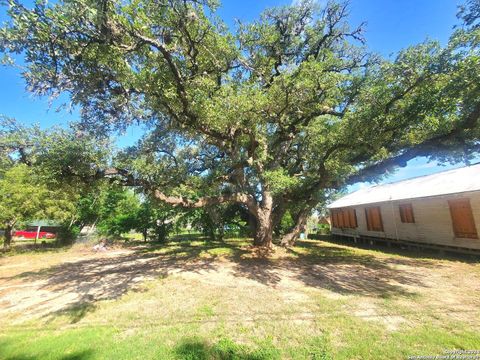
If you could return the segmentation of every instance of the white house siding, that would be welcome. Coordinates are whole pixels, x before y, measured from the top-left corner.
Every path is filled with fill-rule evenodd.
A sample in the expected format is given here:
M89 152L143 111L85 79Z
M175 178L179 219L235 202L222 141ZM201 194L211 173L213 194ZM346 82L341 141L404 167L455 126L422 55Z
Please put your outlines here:
M332 227L332 233L337 235L362 236L396 239L467 248L474 249L480 249L480 239L475 239L455 238L449 207L448 200L463 198L469 198L476 226L477 232L480 236L480 191L469 192L454 194L436 196L432 197L401 200L390 202L375 203L355 206L358 226L356 229L341 229ZM368 231L366 222L365 207L379 206L381 210L384 232L378 232ZM400 219L399 205L407 203L412 204L415 223L402 223Z

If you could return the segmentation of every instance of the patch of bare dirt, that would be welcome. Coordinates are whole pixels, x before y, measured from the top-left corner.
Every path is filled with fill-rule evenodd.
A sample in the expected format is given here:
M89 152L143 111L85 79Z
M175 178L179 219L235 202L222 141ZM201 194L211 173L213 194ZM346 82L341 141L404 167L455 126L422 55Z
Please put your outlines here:
M372 301L367 300L369 299L364 299L363 301L357 302L352 310L353 314L358 317L366 321L377 322L383 324L388 331L395 331L399 329L401 325L408 323L408 320L404 316L400 315L396 315L388 314Z
M148 248L132 249L114 249L97 254L84 248L56 254L22 255L0 259L0 317L13 323L46 316L77 307L89 306L100 300L116 299L148 280L173 275L220 289L224 287L250 293L253 299L258 292L269 292L272 297L285 304L295 306L313 303L309 295L313 291L330 300L346 301L352 299L352 307L347 309L351 314L368 321L379 321L389 330L394 331L408 322L401 314L385 312L379 299L390 298L413 311L421 311L422 307L431 311L439 309L462 321L477 321L480 304L480 277L479 264L437 260L424 260L405 257L341 255L336 246L328 246L329 256L304 259L288 258L285 253L275 258L256 253L228 258L198 258L201 249L187 248L177 252L166 253L150 252ZM298 322L311 322L315 316L306 312L305 316L294 318Z

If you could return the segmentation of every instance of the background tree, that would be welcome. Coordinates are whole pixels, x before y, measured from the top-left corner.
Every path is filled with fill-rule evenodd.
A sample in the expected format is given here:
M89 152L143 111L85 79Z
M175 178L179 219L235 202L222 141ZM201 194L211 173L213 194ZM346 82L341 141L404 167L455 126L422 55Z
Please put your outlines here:
M7 228L5 246L9 246L11 239L11 231L14 225L22 225L29 220L44 218L64 223L64 234L70 233L73 226L84 217L85 203L89 197L93 199L99 182L105 182L103 170L108 163L109 143L91 138L74 129L55 128L44 130L35 125L28 127L20 125L13 119L2 117L0 121L0 178L1 186L0 207L2 211L3 227Z
M195 229L200 231L211 240L223 241L225 236L242 236L249 235L249 226L248 228L249 214L241 205L229 203L231 204L225 204L215 205L188 211L184 216L189 224Z
M130 190L116 187L112 187L103 192L98 204L98 218L97 227L99 232L103 234L119 236L135 228L136 217L140 207L140 202L137 196Z
M153 235L156 241L164 241L172 230L174 230L175 224L173 222L177 215L175 209L167 205L153 201L149 199L145 199L140 205L136 214L136 217L134 229L142 234L143 240L146 241Z
M169 234L173 229L173 222L178 216L178 211L170 206L151 200L135 192L131 189L122 186L109 184L103 184L93 196L82 197L79 202L85 205L84 209L79 217L77 221L88 224L96 224L99 233L103 235L116 236L120 236L131 231L139 231L142 235L145 242L151 237L158 241L164 241Z
M53 190L34 173L31 168L24 164L18 164L13 166L0 175L0 218L0 226L5 231L4 236L4 248L6 251L10 247L14 229L16 225L25 225L25 223L32 220L45 218L62 222L67 221L75 210L74 206L75 194L63 191L57 191Z
M73 126L66 128L55 127L44 130L37 125L27 126L21 125L14 119L0 116L0 163L5 170L16 164L23 164L35 168L35 173L39 175L53 187L59 187L63 186L73 188L79 193L91 190L92 186L105 179L104 169L111 163L112 148L109 140L100 140L93 137Z
M0 51L25 54L24 77L32 93L55 96L66 91L74 104L81 107L83 127L101 134L123 129L135 122L143 123L151 129L137 146L126 151L117 159L116 177L125 185L141 186L147 194L174 206L198 208L233 202L248 211L255 244L270 247L274 230L288 210L295 224L281 241L286 245L294 241L313 207L330 191L353 182L377 179L416 156L427 156L444 161L467 159L478 149L480 106L480 71L478 51L478 33L475 28L456 33L444 50L435 42L427 42L401 52L392 63L368 54L363 46L363 26L350 28L347 23L348 5L329 2L321 9L313 0L268 10L255 23L241 24L233 34L215 15L216 3L210 0L173 0L117 1L69 0L50 3L39 0L31 10L13 0L9 4L10 21L0 32Z

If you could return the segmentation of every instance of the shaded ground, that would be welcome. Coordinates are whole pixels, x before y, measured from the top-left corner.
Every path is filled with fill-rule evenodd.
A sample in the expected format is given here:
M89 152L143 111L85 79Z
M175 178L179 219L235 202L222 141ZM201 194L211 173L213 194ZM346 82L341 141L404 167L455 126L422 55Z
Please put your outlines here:
M370 352L362 348L350 339L352 328L362 328L367 336L382 335L392 338L403 332L417 331L428 324L431 331L450 331L461 324L464 330L475 332L480 329L480 267L478 263L406 256L352 248L320 241L303 241L289 251L279 249L272 255L266 257L251 251L243 241L234 239L223 243L179 240L164 245L148 246L136 244L95 254L89 247L75 247L65 252L17 256L0 258L0 316L5 325L61 328L71 328L112 325L127 333L121 336L133 336L151 326L178 326L187 329L201 327L193 334L213 334L220 331L236 341L226 346L223 339L218 345L198 338L191 339L169 335L165 339L178 358L189 358L185 353L202 354L206 358L219 351L223 345L229 351L238 344L252 345L252 339L267 338L275 342L273 347L286 349L310 343L306 336L321 337L329 333L331 351L339 357L354 358L352 351ZM392 352L408 353L408 348L394 348ZM236 352L253 357L252 353L240 348ZM296 357L285 350L281 357ZM269 353L264 358L279 356Z

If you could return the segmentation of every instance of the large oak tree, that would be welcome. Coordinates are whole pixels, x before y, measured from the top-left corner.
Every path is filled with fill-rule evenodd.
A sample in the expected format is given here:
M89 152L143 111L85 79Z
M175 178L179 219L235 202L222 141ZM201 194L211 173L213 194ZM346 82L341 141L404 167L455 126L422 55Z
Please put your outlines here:
M100 135L122 130L135 123L142 123L149 131L137 146L128 149L119 156L114 170L109 169L105 175L118 177L126 184L140 186L160 200L178 206L197 208L234 201L248 211L256 245L271 246L273 230L287 210L293 215L296 225L282 240L285 245L294 240L312 208L330 191L352 182L374 179L418 156L426 156L455 161L469 156L478 149L480 106L480 61L478 51L478 28L458 28L446 48L441 48L437 42L427 42L403 51L391 63L367 53L363 44L363 25L351 28L347 23L348 5L331 2L322 7L311 1L269 10L253 23L239 24L233 32L215 15L217 4L211 0L67 0L49 3L39 0L32 10L15 1L10 1L10 21L0 32L0 48L6 53L23 54L26 66L23 73L29 89L36 94L54 96L66 92L81 110L83 127Z

